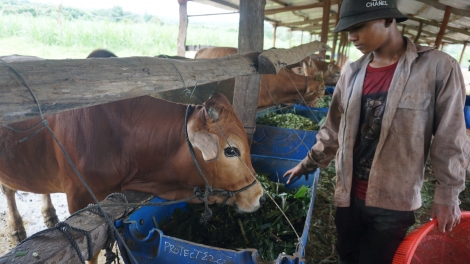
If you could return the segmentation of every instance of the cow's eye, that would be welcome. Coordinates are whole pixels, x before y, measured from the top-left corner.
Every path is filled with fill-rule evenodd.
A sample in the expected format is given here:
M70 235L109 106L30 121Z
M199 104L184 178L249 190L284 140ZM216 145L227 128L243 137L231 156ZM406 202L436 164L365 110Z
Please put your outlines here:
M228 147L224 149L224 152L225 156L229 157L233 157L238 156L240 157L240 153L239 149L238 149L234 147Z

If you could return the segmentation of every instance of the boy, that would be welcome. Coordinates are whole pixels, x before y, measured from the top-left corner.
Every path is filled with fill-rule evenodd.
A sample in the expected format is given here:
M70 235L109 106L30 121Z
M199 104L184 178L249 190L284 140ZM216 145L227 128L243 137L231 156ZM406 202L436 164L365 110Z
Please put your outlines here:
M465 88L460 67L455 59L431 47L420 47L401 35L395 23L408 19L397 8L396 0L375 1L371 0L344 0L341 7L340 20L334 32L349 31L349 40L365 55L345 69L336 86L327 119L317 135L317 142L298 165L285 173L284 177L289 176L288 183L298 177L305 175L319 167L324 168L336 157L337 180L334 201L337 208L335 221L338 234L337 249L341 263L391 263L396 250L406 234L408 228L415 223L414 211L421 206L420 191L423 183L425 163L429 152L437 181L431 218L437 218L439 232L449 231L460 222L459 194L464 188L465 173L467 162L463 153L468 151L463 110L465 98Z

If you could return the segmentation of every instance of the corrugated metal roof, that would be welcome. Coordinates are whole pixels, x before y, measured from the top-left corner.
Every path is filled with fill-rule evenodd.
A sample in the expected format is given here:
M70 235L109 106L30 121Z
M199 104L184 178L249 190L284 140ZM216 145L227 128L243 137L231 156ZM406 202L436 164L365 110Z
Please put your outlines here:
M397 0L399 10L410 17L410 19L399 24L399 27L406 36L413 40L417 35L420 23L423 23L421 35L418 42L431 45L433 44L440 29L444 16L446 6L452 7L452 11L442 43L459 44L466 42L470 42L470 0ZM290 28L295 31L304 31L313 34L320 34L323 14L323 1L313 0L266 0L265 13L265 19L270 22L275 23L279 26L284 26ZM214 6L232 11L239 9L239 0L192 0L195 2ZM332 36L331 31L336 24L336 15L338 12L338 0L331 0L330 20L330 39Z

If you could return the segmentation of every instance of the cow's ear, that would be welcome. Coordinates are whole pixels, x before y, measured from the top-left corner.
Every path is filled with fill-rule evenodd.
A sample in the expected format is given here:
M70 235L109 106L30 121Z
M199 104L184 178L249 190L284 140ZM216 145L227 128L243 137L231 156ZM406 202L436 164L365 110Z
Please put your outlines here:
M202 153L203 157L206 162L214 160L216 160L218 156L218 139L217 135L213 134L203 131L197 131L193 133L188 134L191 142L195 148L199 149Z

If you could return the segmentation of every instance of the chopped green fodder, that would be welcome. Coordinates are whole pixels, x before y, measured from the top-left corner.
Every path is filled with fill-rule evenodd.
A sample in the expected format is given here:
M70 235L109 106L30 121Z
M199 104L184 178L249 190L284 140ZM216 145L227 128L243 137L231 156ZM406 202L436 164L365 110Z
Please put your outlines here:
M332 96L330 95L325 95L321 97L320 97L317 103L317 107L320 108L329 108L331 104L331 102Z
M277 113L270 113L263 116L257 118L256 124L271 126L277 127L304 130L318 130L323 123L325 119L325 117L317 123L306 117L292 113L279 114Z
M231 249L239 249L252 248L257 249L261 257L266 261L273 261L283 252L290 255L297 251L298 239L288 222L268 196L266 203L257 211L253 213L241 214L235 212L233 207L218 205L210 205L213 215L207 224L201 224L200 219L205 207L198 204L188 204L185 210L177 209L169 219L163 219L159 224L160 228L166 235L210 246ZM264 188L284 210L299 236L302 234L311 199L311 191L306 185L294 190L287 190L282 183L276 183L259 174L258 179Z

